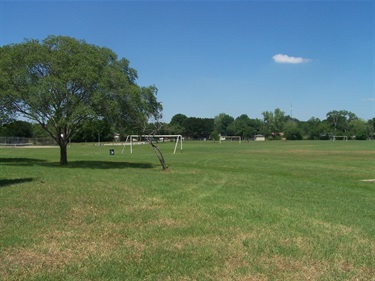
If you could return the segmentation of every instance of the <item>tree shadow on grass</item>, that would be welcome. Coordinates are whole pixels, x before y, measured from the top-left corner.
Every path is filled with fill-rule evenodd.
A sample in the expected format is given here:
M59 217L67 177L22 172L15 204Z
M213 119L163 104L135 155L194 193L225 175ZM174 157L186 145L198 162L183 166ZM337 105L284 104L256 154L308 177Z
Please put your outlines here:
M20 178L18 179L0 179L0 188L4 188L3 187L15 184L24 183L26 182L30 182L34 180L33 178Z
M39 164L44 163L47 161L42 159L28 158L0 158L0 164L8 165L23 166L27 166Z
M71 161L67 166L67 168L79 168L100 169L123 169L127 168L142 169L150 169L154 167L154 165L149 163L140 163L122 162L100 161ZM58 162L56 166L59 166Z
M0 158L0 164L4 165L21 166L40 166L54 168L73 168L104 169L123 169L127 168L140 169L150 169L154 167L154 165L149 163L140 163L122 162L100 161L70 161L66 167L60 166L59 162L49 162L45 160L41 159L29 158Z

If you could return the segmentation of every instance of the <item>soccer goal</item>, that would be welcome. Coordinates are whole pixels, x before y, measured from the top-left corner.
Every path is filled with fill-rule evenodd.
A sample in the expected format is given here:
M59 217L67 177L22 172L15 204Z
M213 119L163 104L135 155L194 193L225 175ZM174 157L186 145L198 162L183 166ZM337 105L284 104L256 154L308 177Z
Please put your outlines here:
M239 136L219 136L220 144L222 141L231 140L229 141L238 140L239 143L241 143L241 137Z
M335 140L340 139L346 141L348 140L348 137L346 136L333 136L332 139L333 141L337 141Z
M177 147L179 142L180 142L180 150L182 154L183 143L182 145L182 139L183 141L182 135L131 135L129 136L128 136L124 145L124 148L128 140L129 141L130 147L130 153L133 153L133 143L135 139L138 144L140 143L144 144L144 142L142 142L142 138L146 139L147 138L157 138L161 139L168 138L176 138L174 150L173 154L176 154Z

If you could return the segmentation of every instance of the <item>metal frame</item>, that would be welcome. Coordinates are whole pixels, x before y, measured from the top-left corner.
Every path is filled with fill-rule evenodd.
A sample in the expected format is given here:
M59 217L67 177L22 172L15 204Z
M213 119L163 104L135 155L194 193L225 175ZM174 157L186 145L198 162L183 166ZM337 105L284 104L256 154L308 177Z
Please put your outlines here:
M133 139L134 137L138 138L140 137L151 138L158 137L156 138L165 137L176 138L176 141L173 154L176 154L178 143L180 140L180 150L182 154L183 145L182 144L182 135L130 135L130 136L128 135L124 144L124 147L125 147L126 144L129 138L130 138L130 153L133 153ZM123 153L124 149L123 147L123 151L122 151Z

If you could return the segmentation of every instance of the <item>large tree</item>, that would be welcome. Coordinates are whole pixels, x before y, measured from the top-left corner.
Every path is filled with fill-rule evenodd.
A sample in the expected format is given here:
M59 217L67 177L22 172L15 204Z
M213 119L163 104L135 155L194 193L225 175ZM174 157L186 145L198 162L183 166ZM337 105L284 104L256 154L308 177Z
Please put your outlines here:
M243 138L250 138L257 134L259 130L262 125L262 121L258 119L250 119L247 114L242 114L234 120L234 122L230 125L229 126L230 128L232 124L234 128L234 132L233 135L240 136Z
M195 139L204 138L209 138L211 131L212 133L213 127L213 119L207 118L188 117L190 118L188 118L184 120L182 125L185 129L185 131L186 135L190 137Z
M282 132L284 128L285 118L285 113L278 108L277 108L273 111L275 112L269 111L262 112L263 118L264 116L264 123L266 126L272 133L277 135Z
M186 132L186 130L183 125L184 121L189 118L185 115L180 113L173 116L169 124L170 130L172 134L185 134Z
M353 113L349 111L345 110L335 110L328 112L326 115L327 119L326 119L330 124L332 129L334 129L334 135L341 134L347 134L349 129L349 125L351 121L356 120L359 118Z
M60 165L67 165L67 145L70 139L82 126L87 120L99 120L103 118L114 121L118 124L130 126L135 124L134 119L138 125L144 122L151 114L158 115L162 107L157 101L155 87L146 88L138 86L135 82L137 78L137 72L129 66L129 62L124 58L118 59L116 54L108 48L99 47L70 37L58 36L49 36L44 41L32 40L27 40L21 43L4 46L0 48L0 108L4 107L9 112L15 112L41 125L56 142L60 147Z
M234 118L233 117L229 115L224 113L220 113L219 115L215 116L214 121L214 129L219 135L224 136L228 135L228 128L230 124L234 122Z

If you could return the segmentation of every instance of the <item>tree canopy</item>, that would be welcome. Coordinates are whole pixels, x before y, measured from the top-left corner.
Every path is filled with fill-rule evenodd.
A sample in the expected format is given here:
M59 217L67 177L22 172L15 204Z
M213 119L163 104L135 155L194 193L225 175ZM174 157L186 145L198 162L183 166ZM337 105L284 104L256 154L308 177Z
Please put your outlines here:
M116 54L110 49L89 44L84 41L64 36L49 36L41 42L37 40L27 40L22 43L4 46L0 48L0 106L8 115L17 114L41 125L57 143L60 147L60 165L67 165L67 153L66 148L69 141L83 126L89 120L100 120L104 118L118 127L125 128L132 126L145 127L145 121L151 117L160 118L162 107L156 98L157 90L155 86L141 87L136 84L137 71L129 66L129 61L124 58L118 59Z
M351 139L363 140L375 138L375 118L367 121L358 118L355 114L345 110L334 110L327 113L327 119L323 120L313 117L306 121L301 121L286 114L277 108L273 111L267 111L263 112L263 120L250 118L247 114L243 114L235 118L224 113L219 114L212 119L205 118L210 121L207 126L203 125L203 118L189 117L179 113L172 117L170 124L165 124L165 127L169 129L171 133L178 133L183 132L187 138L200 139L207 138L207 134L201 132L207 132L207 127L211 139L218 139L219 135L233 135L240 136L244 139L253 139L254 135L261 134L265 136L269 139L275 140L284 138L290 140L299 140L303 139L316 140L320 140L330 139L334 136L344 135ZM183 117L183 121L176 132L176 123Z

